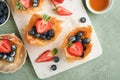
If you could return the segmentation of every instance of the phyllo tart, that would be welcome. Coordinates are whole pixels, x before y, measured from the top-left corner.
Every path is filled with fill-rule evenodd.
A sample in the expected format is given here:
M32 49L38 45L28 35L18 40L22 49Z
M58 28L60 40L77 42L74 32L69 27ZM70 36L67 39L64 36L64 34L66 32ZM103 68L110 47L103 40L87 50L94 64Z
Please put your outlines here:
M9 73L9 72L13 72L20 68L24 63L26 58L26 51L24 46L23 45L22 41L13 34L2 34L4 35L0 35L0 72Z
M12 7L13 9L19 11L17 12L22 12L33 13L33 12L41 10L43 5L45 1L46 0L11 0Z
M91 43L92 39L91 41L92 28L93 27L89 26L82 27L79 26L77 27L73 30L66 36L65 40L62 45L62 48L64 48L64 52L66 57L66 60L69 62L74 62L74 61L83 59L91 52L92 46L92 41Z
M62 21L57 19L54 17L50 16L46 14L41 15L35 14L34 13L30 20L26 28L26 39L29 44L36 46L43 46L48 44L56 40L59 36L62 30L62 29L61 25Z

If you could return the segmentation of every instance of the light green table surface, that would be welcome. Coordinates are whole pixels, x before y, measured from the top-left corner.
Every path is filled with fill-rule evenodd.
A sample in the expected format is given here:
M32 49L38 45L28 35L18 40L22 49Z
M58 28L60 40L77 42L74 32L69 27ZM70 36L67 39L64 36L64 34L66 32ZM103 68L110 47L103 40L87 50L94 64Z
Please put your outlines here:
M96 32L100 42L103 49L103 54L99 57L89 62L88 62L76 67L69 70L61 73L57 75L50 78L44 80L120 80L120 41L119 43L120 39L120 0L115 0L115 2L111 10L107 13L103 15L95 15L91 13L87 10L88 12L88 14L93 24L93 26ZM22 68L14 73L10 74L4 74L0 73L0 80L40 80L36 75L29 59L29 57L27 57L26 62ZM20 37L15 23L12 16L11 16L9 20L4 26L0 28L0 34L7 33L13 33L13 32L18 36Z

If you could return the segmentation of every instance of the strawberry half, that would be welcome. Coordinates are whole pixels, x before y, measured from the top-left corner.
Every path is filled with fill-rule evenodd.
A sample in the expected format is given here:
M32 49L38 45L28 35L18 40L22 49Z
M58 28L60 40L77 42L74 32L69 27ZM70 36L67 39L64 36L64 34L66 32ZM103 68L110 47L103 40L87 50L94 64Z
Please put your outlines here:
M65 1L63 0L54 0L59 3L63 3Z
M51 0L51 2L55 5L61 4L65 1L63 0Z
M16 2L16 5L17 9L23 10L29 8L30 6L30 0L20 0Z
M67 51L70 55L74 56L79 57L83 55L83 48L82 43L78 42L75 42L71 45L73 46L69 46L67 47Z
M56 55L58 51L57 48L55 48L51 51L52 50L47 50L40 55L36 60L37 63L42 62L46 62L51 61L54 57L55 53Z
M56 5L60 4L54 0L51 0L52 4Z
M72 12L68 10L61 6L56 6L56 8L52 10L56 11L56 13L62 16L68 16L72 14Z
M49 21L50 17L48 15L44 14L43 16L42 14L42 18L38 18L35 23L36 28L37 32L41 34L45 32L46 32L51 29L52 25Z
M11 45L9 40L5 39L1 40L0 41L0 52L5 53L9 53L11 50Z
M24 7L25 9L26 7L26 9L30 7L30 0L20 0L20 1Z

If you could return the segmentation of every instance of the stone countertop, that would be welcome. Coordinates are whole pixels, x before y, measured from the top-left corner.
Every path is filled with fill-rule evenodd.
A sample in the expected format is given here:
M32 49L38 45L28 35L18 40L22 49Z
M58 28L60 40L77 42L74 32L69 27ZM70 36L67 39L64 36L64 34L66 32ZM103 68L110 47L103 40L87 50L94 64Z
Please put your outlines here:
M120 41L120 10L119 6L120 4L120 0L115 0L114 4L111 10L105 14L101 15L97 15L93 14L86 9L91 20L94 28L96 32L100 42L103 50L103 54L99 57L89 62L88 62L76 67L69 70L56 75L50 78L44 79L45 80L120 80L120 75L119 77L120 71ZM36 75L33 68L31 63L29 59L29 57L27 57L26 62L21 69L17 71L14 73L8 74L4 74L0 73L0 80L40 80ZM9 33L14 33L19 37L20 37L19 33L13 18L11 14L11 16L9 20L4 26L0 27L0 34Z

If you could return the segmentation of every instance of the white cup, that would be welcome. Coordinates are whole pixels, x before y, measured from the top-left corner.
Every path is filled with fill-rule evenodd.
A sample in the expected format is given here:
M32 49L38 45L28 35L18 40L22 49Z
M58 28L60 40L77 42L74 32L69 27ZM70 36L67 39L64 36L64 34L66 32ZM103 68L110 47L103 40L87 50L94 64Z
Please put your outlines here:
M111 8L114 2L114 0L108 0L109 2L108 7L107 5L107 9L106 7L105 9L101 11L97 11L93 9L90 5L90 0L86 0L86 5L87 7L92 13L97 14L103 14L109 11Z

